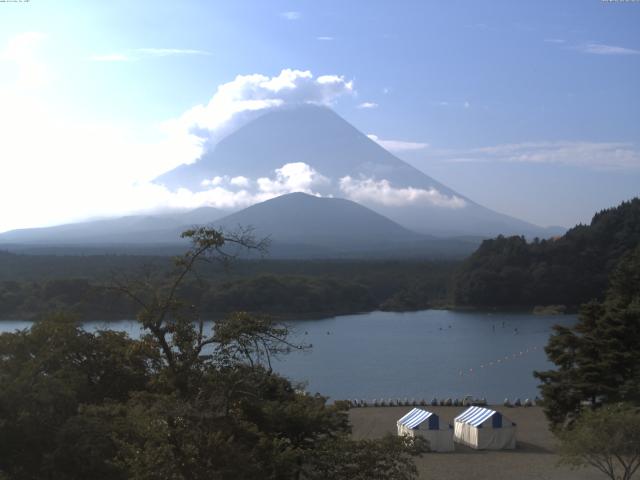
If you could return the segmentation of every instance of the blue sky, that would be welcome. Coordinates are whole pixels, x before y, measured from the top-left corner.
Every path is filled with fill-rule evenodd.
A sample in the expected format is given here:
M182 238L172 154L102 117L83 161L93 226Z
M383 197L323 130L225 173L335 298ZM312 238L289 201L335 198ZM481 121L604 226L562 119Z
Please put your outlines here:
M365 133L375 135L398 155L448 186L483 205L541 225L571 225L589 220L593 212L640 194L640 3L591 1L433 1L242 1L226 2L96 1L76 2L33 0L26 3L0 3L0 201L16 206L0 220L0 231L153 207L143 192L112 195L124 181L139 185L178 162L179 153L191 147L178 142L166 147L167 124L211 99L219 85L231 82L239 75L258 74L272 77L289 68L342 78L353 87L330 101L335 110ZM152 153L170 151L176 155L155 161Z

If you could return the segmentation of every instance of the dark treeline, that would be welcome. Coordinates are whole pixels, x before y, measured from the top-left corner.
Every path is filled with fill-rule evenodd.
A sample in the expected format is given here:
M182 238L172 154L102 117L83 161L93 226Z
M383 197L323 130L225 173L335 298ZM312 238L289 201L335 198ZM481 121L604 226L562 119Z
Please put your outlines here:
M522 237L500 237L484 241L475 253L464 262L415 260L236 260L232 269L221 269L215 264L203 265L199 277L183 284L183 294L206 315L213 317L237 310L266 312L273 315L307 317L371 311L377 309L403 311L450 305L461 306L530 308L537 305L566 305L571 310L592 299L602 299L607 285L607 278L618 260L640 242L640 198L595 214L590 225L578 225L560 238L528 242ZM167 256L106 255L77 256L27 255L0 252L0 319L31 319L49 311L69 311L84 319L106 320L132 317L135 309L131 302L109 288L115 274L134 276L146 271L157 277L167 274L172 265Z
M199 308L203 315L216 316L237 310L265 312L274 315L307 317L371 311L376 309L399 310L414 310L447 303L449 280L456 264L450 262L402 261L236 261L231 269L225 271L215 264L204 265L198 278L183 283L181 294ZM133 276L145 271L156 278L165 275L172 264L167 257L109 256L31 256L30 255L0 254L0 319L32 319L51 311L71 312L83 320L132 318L136 308L130 300L110 288L114 274Z
M456 275L453 290L453 299L456 304L481 307L496 306L529 307L536 305L566 305L572 309L592 299L601 299L606 289L608 276L622 256L640 243L640 199L636 198L613 208L602 211L595 215L590 225L577 225L560 238L545 240L537 239L529 243L522 237L500 237L484 241L477 251L463 263Z

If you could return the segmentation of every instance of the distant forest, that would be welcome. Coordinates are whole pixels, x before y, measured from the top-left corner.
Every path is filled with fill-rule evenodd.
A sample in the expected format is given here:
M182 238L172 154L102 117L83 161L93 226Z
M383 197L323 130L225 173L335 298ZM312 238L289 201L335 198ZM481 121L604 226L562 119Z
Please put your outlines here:
M378 310L406 311L440 307L508 308L529 309L535 306L562 305L575 312L580 304L603 297L609 275L622 256L640 243L640 198L595 214L590 225L578 225L559 238L528 242L522 237L499 237L486 241L464 262L415 260L236 260L227 269L218 264L206 264L200 267L198 278L185 283L181 295L199 307L202 315L213 318L235 311L261 312L284 318L307 318ZM143 275L160 276L168 274L173 262L166 256L106 255L73 256L29 255L0 252L0 319L34 319L53 311L74 313L82 320L101 320L133 318L136 308L130 301L111 288L114 272L131 278Z
M421 261L321 261L236 260L227 269L218 264L201 265L198 278L182 285L181 296L201 308L201 315L214 317L238 310L267 313L275 316L304 318L371 311L376 309L399 310L414 310L443 305L447 302L449 281L457 263ZM0 319L34 319L53 311L70 312L85 320L101 320L133 318L137 309L129 300L111 288L115 272L130 278L146 275L162 276L167 274L172 263L169 257L158 257L107 255L76 256L22 255L0 252Z
M537 305L565 305L571 310L590 300L603 298L607 285L609 275L621 258L640 243L640 199L636 198L616 207L599 212L594 216L590 225L578 225L559 238L529 242L522 237L500 237L484 241L475 253L462 263L455 275L452 291L452 298L455 305L481 307L499 306L506 307L531 307Z

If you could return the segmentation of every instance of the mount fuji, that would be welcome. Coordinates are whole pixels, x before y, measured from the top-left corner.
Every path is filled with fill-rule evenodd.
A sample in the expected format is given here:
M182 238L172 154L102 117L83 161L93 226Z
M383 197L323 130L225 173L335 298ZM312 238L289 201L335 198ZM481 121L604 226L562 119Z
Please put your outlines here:
M275 171L282 172L287 165L305 165L304 173L313 175L303 191L317 195L350 199L363 205L413 231L436 236L494 236L498 234L513 234L546 237L558 233L491 210L456 192L390 153L327 107L306 104L273 110L263 114L226 137L192 164L182 165L158 177L155 181L171 189L186 188L192 191L202 190L203 185L232 178L242 178L244 182L252 179L257 186L274 187L270 177ZM292 193L283 189L280 193Z
M272 256L293 258L403 256L465 256L476 248L482 238L499 234L547 237L558 233L488 209L442 184L390 153L328 108L314 105L301 105L268 111L242 126L210 148L194 163L182 165L158 177L154 182L174 191L185 189L211 200L208 205L192 211L138 215L43 228L17 230L0 234L0 246L23 251L44 246L62 246L70 251L86 246L121 250L128 248L184 248L178 233L195 224L211 224L228 230L238 226L253 226L259 236L273 238ZM220 198L240 201L224 204L216 203Z

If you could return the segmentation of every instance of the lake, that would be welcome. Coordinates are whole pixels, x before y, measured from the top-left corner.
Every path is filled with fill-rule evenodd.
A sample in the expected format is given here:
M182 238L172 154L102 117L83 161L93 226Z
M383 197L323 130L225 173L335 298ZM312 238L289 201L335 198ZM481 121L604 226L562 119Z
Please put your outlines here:
M534 398L537 394L537 380L532 377L533 370L543 370L551 367L543 350L554 324L571 325L576 322L576 316L539 316L521 313L498 313L429 310L407 313L375 312L313 320L288 322L294 333L293 340L314 345L309 352L293 352L274 363L274 369L293 380L307 382L307 390L329 396L333 399L383 399L396 398L423 399L472 396L487 398L491 403L502 402L504 398ZM140 332L138 324L131 321L89 322L84 325L89 330L108 328L126 331L135 338ZM0 321L0 331L12 331L18 328L28 328L30 322Z

